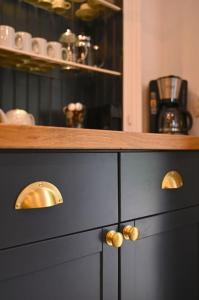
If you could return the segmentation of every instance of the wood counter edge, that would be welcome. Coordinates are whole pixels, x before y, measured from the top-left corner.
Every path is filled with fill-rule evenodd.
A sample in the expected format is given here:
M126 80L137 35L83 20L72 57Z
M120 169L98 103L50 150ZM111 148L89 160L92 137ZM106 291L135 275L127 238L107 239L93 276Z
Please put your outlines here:
M113 131L86 129L67 128L43 126L26 126L18 125L20 126L8 125L0 125L0 149L66 149L83 150L87 149L100 150L172 150L199 150L199 137L179 135L169 135L146 133L133 133L118 131Z

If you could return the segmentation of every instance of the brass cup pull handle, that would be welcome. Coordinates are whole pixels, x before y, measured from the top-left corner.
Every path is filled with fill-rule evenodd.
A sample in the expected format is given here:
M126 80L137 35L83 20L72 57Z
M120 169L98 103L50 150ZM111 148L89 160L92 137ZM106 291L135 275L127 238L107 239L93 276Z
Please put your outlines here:
M170 171L169 171L164 177L162 181L162 189L178 189L182 187L183 185L183 179L180 173L174 170Z
M136 227L130 226L132 225L128 225L124 227L122 232L123 232L124 239L127 240L136 241L139 237L139 229Z
M63 199L61 194L57 187L52 184L48 182L42 181L38 182L35 182L27 186L19 195L16 202L15 207L16 210L27 209L34 209L51 207L63 203Z
M119 248L122 246L123 242L123 235L119 232L117 232L113 230L112 230L106 233L106 244L112 247Z

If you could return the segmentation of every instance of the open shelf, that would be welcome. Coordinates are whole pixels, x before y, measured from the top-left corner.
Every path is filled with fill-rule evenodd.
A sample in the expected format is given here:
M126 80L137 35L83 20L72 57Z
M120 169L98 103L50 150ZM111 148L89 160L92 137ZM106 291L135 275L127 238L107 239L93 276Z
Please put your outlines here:
M52 8L43 6L36 2L37 1L29 0L19 0L21 1L29 4L39 8L42 9L47 10L45 11L53 12L64 17L68 18L70 17L70 13L72 9L70 9L66 10L66 13L60 13L58 12L53 10ZM92 0L98 3L96 4L98 5L105 8L104 12L108 11L109 12L117 12L121 11L121 7L117 6L119 5L114 4L107 0ZM77 8L77 4L79 3L71 3L71 5L75 5ZM103 14L99 14L99 16L101 15ZM80 2L79 4L81 4Z
M58 68L66 70L71 68L76 69L105 74L115 76L122 76L121 72L116 71L98 67L86 65L79 63L49 58L50 57L38 55L31 53L1 46L0 47L0 65L4 67L12 67L26 71L32 72L45 73L50 71L56 68Z

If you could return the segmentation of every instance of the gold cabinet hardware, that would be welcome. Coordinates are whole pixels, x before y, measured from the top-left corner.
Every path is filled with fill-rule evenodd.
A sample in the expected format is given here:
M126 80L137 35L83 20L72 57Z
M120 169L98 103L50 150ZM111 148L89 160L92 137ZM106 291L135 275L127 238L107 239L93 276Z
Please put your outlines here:
M128 225L124 227L123 230L123 235L125 240L127 240L136 241L139 237L139 229L136 227L130 226L132 225Z
M42 181L38 182L35 182L27 186L19 195L16 202L15 207L16 210L25 209L33 209L44 208L54 206L63 203L63 199L61 194L57 187L52 184L48 182Z
M169 171L164 177L162 183L162 189L178 189L183 186L183 180L182 176L179 173L179 172L172 170L173 171Z
M117 232L113 230L112 230L106 233L106 244L112 247L118 248L122 246L123 242L123 235L119 232Z

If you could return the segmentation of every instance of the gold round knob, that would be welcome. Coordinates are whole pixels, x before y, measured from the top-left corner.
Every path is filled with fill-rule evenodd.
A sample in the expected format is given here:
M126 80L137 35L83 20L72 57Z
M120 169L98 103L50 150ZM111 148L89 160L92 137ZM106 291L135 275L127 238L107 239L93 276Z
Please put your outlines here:
M128 225L123 228L123 233L124 239L128 240L135 241L139 238L139 229L136 227L130 226L132 225Z
M115 230L113 230L109 231L106 235L106 244L110 246L118 248L122 246L123 242L123 235L119 232L113 231Z

